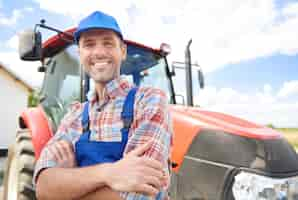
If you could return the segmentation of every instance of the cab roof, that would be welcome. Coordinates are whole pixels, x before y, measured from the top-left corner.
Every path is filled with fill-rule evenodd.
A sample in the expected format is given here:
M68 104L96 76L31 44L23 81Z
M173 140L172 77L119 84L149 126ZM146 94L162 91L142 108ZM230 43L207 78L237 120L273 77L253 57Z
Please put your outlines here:
M42 56L43 54L43 58L52 56L59 52L71 44L74 44L74 37L73 35L76 30L76 28L72 28L67 30L62 33L58 33L57 35L53 36L44 42L42 46L43 51ZM138 46L138 47L146 49L160 55L162 54L162 52L160 48L154 48L129 40L124 40L127 45Z

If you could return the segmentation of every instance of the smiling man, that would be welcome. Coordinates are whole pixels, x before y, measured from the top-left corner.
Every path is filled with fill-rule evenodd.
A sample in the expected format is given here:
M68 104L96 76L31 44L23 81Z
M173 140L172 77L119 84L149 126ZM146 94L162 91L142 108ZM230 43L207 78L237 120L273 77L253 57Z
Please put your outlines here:
M36 166L34 178L36 185L37 198L42 199L112 199L168 199L169 173L168 161L170 156L172 133L171 120L169 114L166 95L160 90L148 87L137 88L120 75L120 67L126 56L126 45L117 22L113 17L101 12L96 11L81 21L74 35L78 48L80 59L85 71L95 81L95 90L86 103L74 103L69 113L64 117L57 132L44 148Z

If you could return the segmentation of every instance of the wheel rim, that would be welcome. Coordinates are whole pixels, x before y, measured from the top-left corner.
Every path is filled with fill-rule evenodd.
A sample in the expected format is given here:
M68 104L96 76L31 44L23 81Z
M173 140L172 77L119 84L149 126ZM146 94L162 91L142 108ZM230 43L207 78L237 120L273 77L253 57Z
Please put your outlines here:
M7 200L17 200L18 188L18 164L17 166L18 161L14 154L14 156L11 161L9 171L8 177L7 192Z

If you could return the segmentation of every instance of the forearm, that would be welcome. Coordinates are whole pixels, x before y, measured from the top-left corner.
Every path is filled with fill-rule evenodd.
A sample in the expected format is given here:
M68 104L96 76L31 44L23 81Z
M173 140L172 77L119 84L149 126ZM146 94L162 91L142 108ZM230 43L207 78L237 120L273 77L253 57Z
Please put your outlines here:
M36 187L36 191L38 199L41 200L53 199L58 200L68 200L79 199L84 196L91 192L95 191L100 188L106 185L107 174L106 171L109 164L103 164L90 167L80 168L49 168L42 171L39 176L37 182Z
M122 199L119 194L119 193L114 191L110 188L106 186L100 188L95 191L91 192L84 196L85 197L80 198L80 200L112 200L122 200Z

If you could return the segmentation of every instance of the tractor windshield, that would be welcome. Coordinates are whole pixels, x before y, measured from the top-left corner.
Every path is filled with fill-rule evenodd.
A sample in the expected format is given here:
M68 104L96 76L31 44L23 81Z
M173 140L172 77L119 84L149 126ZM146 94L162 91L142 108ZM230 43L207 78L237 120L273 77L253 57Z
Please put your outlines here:
M81 80L82 74L76 45L70 45L52 57L46 59L45 65L46 69L46 73L44 83L42 90L42 96L43 100L42 104L46 113L52 121L52 127L55 132L59 124L61 119L67 111L67 109L72 101L81 101ZM135 45L128 44L127 54L127 58L121 67L121 74L126 76L128 80L139 86L151 86L162 89L167 95L170 103L172 102L171 97L173 92L171 90L171 81L168 75L169 71L165 57L164 57L149 49ZM91 90L94 88L94 84L91 80L90 85Z

